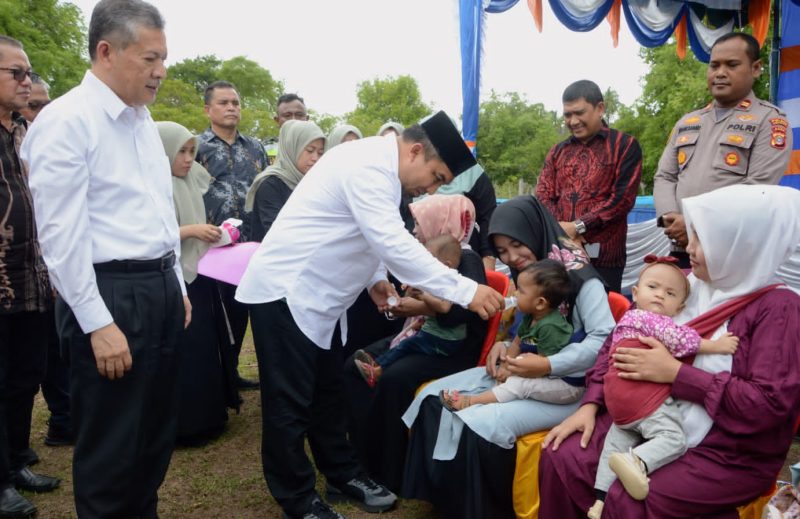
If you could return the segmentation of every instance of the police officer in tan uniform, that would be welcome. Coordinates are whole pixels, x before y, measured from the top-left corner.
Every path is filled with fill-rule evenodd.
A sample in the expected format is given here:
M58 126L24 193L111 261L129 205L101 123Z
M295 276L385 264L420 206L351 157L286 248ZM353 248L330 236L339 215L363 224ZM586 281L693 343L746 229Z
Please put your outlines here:
M719 38L713 45L707 72L707 82L714 101L704 108L683 116L673 128L668 144L661 157L654 182L654 199L660 225L665 227L665 234L673 241L673 255L682 260L683 266L688 267L688 257L684 250L688 240L680 203L682 199L734 184L777 184L786 169L792 148L791 131L785 114L775 106L754 96L752 87L762 70L758 43L752 36L742 33L730 33Z

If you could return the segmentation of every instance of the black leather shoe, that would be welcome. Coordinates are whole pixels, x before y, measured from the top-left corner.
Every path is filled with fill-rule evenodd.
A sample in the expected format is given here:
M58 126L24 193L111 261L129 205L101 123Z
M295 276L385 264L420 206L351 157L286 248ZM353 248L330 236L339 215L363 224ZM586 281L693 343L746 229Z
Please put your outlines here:
M237 386L239 390L255 390L260 388L260 384L258 380L251 380L240 377L238 377L237 382Z
M53 427L51 424L44 439L44 444L52 447L65 446L70 446L74 444L74 434L72 430Z
M5 518L27 518L36 513L36 507L29 501L21 495L18 492L14 487L10 486L0 490L0 517Z
M25 490L40 493L50 492L56 489L60 484L60 480L56 478L44 475L39 475L34 473L27 467L26 467L12 474L12 481L17 489Z

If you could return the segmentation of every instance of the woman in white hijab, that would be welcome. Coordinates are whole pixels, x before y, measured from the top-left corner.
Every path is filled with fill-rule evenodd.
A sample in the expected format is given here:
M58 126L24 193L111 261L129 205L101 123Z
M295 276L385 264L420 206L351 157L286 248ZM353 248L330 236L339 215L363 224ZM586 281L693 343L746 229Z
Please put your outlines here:
M276 162L256 176L247 194L244 209L250 213L251 222L250 237L252 241L261 241L271 227L281 209L303 177L319 159L325 151L325 137L322 131L315 123L309 121L289 120L281 126L279 137L279 148Z
M362 132L355 126L347 124L343 124L336 127L331 131L326 141L325 152L336 146L343 143L363 138Z
M158 122L157 126L168 158L172 167L173 197L181 238L181 264L193 313L192 321L179 340L180 362L180 410L178 418L178 443L185 445L201 445L217 437L223 432L227 417L227 407L238 409L239 404L235 381L235 358L227 332L227 327L215 281L197 273L198 263L213 242L219 240L221 233L219 227L207 224L203 197L212 178L201 165L194 161L197 149L197 140L188 129L174 122Z
M376 135L379 136L384 136L392 133L396 136L401 136L404 130L404 126L398 122L392 121L388 121L380 127Z
M800 191L785 187L736 185L683 200L683 208L689 240L691 294L685 310L675 321L694 327L704 338L715 338L728 331L740 338L738 350L732 355L697 355L692 364L684 364L670 355L662 344L652 338L641 338L651 349L621 349L609 361L607 345L600 353L594 369L589 375L587 391L580 408L546 436L539 468L541 506L539 512L540 519L585 517L594 500L593 482L602 443L611 421L603 409L602 378L609 362L615 362L623 378L671 384L671 396L679 400L689 449L680 459L649 474L649 493L645 501L634 501L617 482L609 490L603 511L603 518L737 517L735 507L748 503L772 487L790 446L800 408L800 297L780 282L775 273L800 244Z

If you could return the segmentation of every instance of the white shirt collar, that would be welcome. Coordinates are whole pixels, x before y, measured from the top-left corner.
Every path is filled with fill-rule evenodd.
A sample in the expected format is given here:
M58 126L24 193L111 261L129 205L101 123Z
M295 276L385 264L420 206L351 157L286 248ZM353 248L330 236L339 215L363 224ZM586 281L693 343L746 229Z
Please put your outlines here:
M94 74L91 70L87 70L83 79L82 85L94 94L95 101L109 116L113 120L118 120L122 114L130 113L133 120L141 120L146 118L150 111L145 107L135 107L127 105L109 86Z

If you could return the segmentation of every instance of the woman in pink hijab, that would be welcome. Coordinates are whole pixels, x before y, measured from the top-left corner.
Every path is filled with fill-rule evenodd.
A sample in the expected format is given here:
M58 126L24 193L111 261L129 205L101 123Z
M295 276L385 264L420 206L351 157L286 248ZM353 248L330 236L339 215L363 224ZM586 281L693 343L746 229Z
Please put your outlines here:
M446 326L467 325L467 335L461 350L448 357L432 356L420 353L411 354L389 365L374 388L369 387L356 368L353 356L345 362L345 376L349 405L349 434L363 465L370 475L383 482L390 489L399 490L402 480L408 433L400 417L411 402L418 387L424 382L451 374L476 365L486 330L486 323L467 310L455 304L447 314L435 314L438 321ZM415 234L422 242L444 234L450 234L461 242L462 250L459 273L480 283L486 283L485 270L480 256L467 245L475 225L475 210L471 201L462 195L431 195L411 204L410 209L416 221ZM400 317L434 314L416 299L402 297L393 313ZM389 336L364 349L375 358L387 350L393 337ZM357 322L350 321L348 326L358 326Z
M443 235L449 234L462 243L462 247L467 247L475 226L475 209L473 203L466 197L462 195L447 195L433 194L409 205L410 212L414 218L416 224L413 232L420 242L424 243L429 239Z

